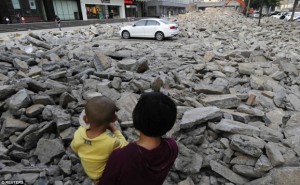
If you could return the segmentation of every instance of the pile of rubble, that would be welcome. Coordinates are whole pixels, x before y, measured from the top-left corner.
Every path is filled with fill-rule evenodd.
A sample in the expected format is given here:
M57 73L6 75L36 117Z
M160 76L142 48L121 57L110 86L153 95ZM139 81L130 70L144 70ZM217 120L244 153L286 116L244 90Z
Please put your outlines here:
M212 9L202 12L195 12L177 16L175 21L180 25L181 33L177 39L160 42L152 40L125 40L115 37L119 27L124 24L96 25L89 28L63 32L46 32L38 34L31 33L21 39L0 43L0 180L23 180L28 184L53 184L57 185L90 184L91 182L86 176L77 156L72 153L69 147L74 132L79 125L78 118L87 100L93 96L104 95L116 100L120 127L130 142L137 138L137 134L132 125L131 113L141 93L154 90L168 94L176 102L178 110L178 118L174 128L167 134L177 139L179 147L179 155L164 185L192 185L245 184L249 185L284 184L295 185L299 182L300 172L300 90L299 86L300 58L299 51L300 31L298 24L281 22L268 18L263 19L263 27L256 27L257 19L247 19L230 9Z

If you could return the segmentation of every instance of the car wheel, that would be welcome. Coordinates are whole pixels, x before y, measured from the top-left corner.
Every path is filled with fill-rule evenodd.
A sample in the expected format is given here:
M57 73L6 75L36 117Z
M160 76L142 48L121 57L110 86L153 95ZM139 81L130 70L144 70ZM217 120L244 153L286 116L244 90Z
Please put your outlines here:
M161 32L157 32L155 35L156 40L161 41L164 39L164 34Z
M125 39L129 39L130 37L130 33L127 31L123 31L122 33L122 37Z

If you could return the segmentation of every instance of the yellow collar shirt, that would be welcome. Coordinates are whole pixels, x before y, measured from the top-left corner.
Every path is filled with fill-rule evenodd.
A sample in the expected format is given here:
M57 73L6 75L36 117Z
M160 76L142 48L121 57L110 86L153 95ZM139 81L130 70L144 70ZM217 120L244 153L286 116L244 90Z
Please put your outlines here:
M92 139L88 138L86 134L87 129L81 126L80 126L74 134L74 137L71 143L71 147L74 152L79 156L83 167L87 175L93 180L97 180L101 177L108 159L113 150L126 146L128 143L122 134L119 130L115 131L112 135L107 131L96 137Z

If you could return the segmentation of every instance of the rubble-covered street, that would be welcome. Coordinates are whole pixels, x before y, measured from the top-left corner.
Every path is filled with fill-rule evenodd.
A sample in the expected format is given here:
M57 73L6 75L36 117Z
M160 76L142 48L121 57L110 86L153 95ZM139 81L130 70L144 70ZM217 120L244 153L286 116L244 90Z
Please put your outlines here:
M28 184L42 185L46 184L63 185L88 185L92 183L86 176L78 158L71 152L69 145L75 131L79 125L78 118L88 98L100 95L105 95L116 101L120 128L129 141L135 140L137 135L132 125L131 113L141 93L154 90L168 94L176 102L178 110L178 118L175 126L168 135L176 139L179 147L179 155L164 185L298 185L300 180L300 24L267 18L263 18L261 28L257 26L258 19L246 18L232 9L220 8L180 15L171 19L178 24L181 32L177 38L159 42L153 39L121 39L117 34L120 27L129 23L116 24L94 25L87 28L78 28L71 31L50 31L30 34L20 39L13 39L0 43L0 180L23 180Z

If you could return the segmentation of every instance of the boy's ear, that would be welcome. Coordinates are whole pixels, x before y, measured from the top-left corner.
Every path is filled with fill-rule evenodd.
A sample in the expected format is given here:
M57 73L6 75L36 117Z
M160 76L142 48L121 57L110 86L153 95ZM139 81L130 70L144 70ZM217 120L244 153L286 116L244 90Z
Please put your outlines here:
M85 115L84 114L83 119L85 123L89 123L88 117Z

